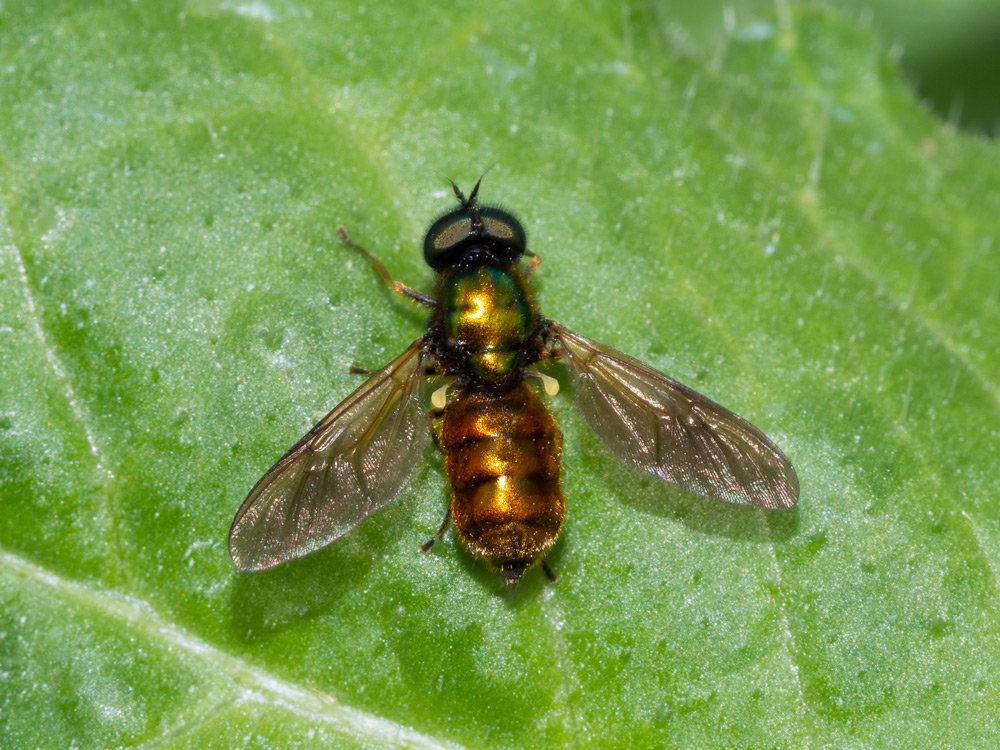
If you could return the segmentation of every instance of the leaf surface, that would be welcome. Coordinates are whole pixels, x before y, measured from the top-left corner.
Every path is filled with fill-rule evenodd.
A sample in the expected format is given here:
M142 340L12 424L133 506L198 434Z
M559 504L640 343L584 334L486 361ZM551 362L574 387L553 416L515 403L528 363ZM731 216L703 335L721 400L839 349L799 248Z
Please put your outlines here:
M1000 656L1000 381L999 157L996 144L953 134L918 105L872 32L829 11L791 9L739 29L707 59L679 46L662 14L601 3L515 4L501 13L479 5L204 2L126 4L12 3L0 20L0 671L0 731L5 747L833 747L996 746ZM439 459L430 449L402 496L327 550L264 574L238 575L225 552L228 523L253 482L319 417L355 387L347 366L381 367L421 333L424 314L395 297L335 237L340 222L407 284L432 289L418 249L429 220L452 205L446 176L468 186L491 166L481 194L518 212L539 255L538 299L546 316L655 366L756 423L788 453L803 483L799 510L783 516L696 499L619 465L575 413L567 394L551 401L564 433L568 528L550 560L561 580L552 586L535 570L512 592L449 537L426 556L417 549L440 523L447 497Z

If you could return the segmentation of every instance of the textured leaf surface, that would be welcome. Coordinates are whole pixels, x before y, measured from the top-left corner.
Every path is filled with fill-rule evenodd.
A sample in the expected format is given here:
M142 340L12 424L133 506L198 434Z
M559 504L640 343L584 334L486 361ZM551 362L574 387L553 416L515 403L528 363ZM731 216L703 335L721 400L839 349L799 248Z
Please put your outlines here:
M597 3L421 6L416 16L391 3L7 3L0 14L0 727L4 747L887 747L999 745L1000 657L1000 381L999 156L996 145L953 135L915 103L872 32L843 17L780 5L781 15L740 29L710 60L678 50L662 13ZM420 333L423 315L391 296L364 264L337 244L333 227L342 222L404 281L428 288L418 246L428 219L451 205L445 175L467 184L493 165L482 192L519 212L544 263L537 277L543 312L579 332L639 357L753 420L788 453L803 480L800 511L781 516L694 499L619 465L581 423L566 393L552 402L565 434L566 534L550 560L562 579L550 587L536 570L513 592L448 539L425 557L417 548L438 526L447 498L438 458L430 451L400 499L327 550L266 574L239 576L224 551L227 526L249 487L314 420L354 388L347 365L381 366Z

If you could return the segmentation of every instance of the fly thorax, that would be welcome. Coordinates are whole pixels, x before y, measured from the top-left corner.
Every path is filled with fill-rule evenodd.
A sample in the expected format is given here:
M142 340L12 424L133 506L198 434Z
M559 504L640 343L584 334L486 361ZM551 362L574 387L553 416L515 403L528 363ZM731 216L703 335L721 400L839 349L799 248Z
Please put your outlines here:
M521 367L523 343L534 327L534 315L523 279L515 267L483 264L450 270L444 276L441 292L441 303L445 344L464 364L470 375L489 382L501 382Z

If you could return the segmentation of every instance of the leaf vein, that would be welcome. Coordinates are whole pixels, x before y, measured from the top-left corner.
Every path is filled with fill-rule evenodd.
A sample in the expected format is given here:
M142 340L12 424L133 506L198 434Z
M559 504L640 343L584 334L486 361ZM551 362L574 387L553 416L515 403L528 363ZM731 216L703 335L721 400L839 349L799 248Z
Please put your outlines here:
M23 254L12 238L6 245L10 248L10 253L23 294L27 321L48 365L62 389L62 395L80 426L99 477L105 522L99 526L109 529L112 537L107 545L108 555L115 563L117 570L125 581L135 588L135 583L130 570L120 555L121 541L117 536L116 519L121 516L117 501L117 479L91 425L86 409L80 402L75 391L72 380L56 351L56 347L49 339L42 324L42 319L32 289L32 285Z
M430 750L461 750L461 746L452 742L435 738L386 718L348 706L329 694L297 685L222 650L166 620L146 601L111 591L96 589L66 578L8 551L0 549L0 566L33 583L53 590L58 596L96 610L102 614L127 626L141 630L143 634L202 662L216 674L224 675L245 690L240 700L281 707L308 721L328 725L339 733L376 742L381 746Z

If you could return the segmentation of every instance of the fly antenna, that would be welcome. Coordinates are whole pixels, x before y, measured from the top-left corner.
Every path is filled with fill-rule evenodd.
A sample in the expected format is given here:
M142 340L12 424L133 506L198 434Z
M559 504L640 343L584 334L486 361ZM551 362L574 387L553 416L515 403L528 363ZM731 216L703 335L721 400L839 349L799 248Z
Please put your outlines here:
M471 193L467 202L466 206L472 206L475 202L482 179L482 175L477 181Z
M482 175L477 181L465 205L470 215L471 222L470 233L480 235L485 233L485 227L480 214L480 207L475 203L482 178Z
M481 175L467 199L462 191L452 179L447 178L452 187L455 194L462 208L470 208L475 205L479 189L483 178L494 168L491 166Z
M473 204L477 196L480 185L482 181L485 177L492 169L496 165L491 165L480 177L477 181L473 190L468 199L467 205Z
M462 207L462 208L466 208L472 200L467 201L463 193L454 181L449 178L448 180L453 188L454 192ZM473 192L473 199L475 196L475 192ZM478 182L477 187L478 189Z

